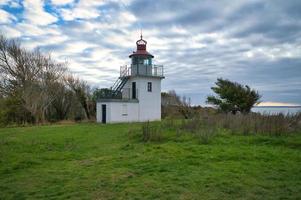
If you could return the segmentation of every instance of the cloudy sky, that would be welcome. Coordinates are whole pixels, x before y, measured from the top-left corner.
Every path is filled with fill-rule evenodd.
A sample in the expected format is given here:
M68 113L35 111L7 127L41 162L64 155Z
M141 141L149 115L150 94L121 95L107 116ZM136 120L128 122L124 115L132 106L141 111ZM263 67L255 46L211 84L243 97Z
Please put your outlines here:
M110 87L119 75L119 66L131 63L128 56L136 48L135 44L142 28L144 37L148 42L148 49L155 57L154 63L164 65L166 78L162 84L162 89L166 91L174 89L180 94L191 97L193 104L204 104L206 96L211 93L210 88L219 76L245 84L257 89L263 95L262 102L281 102L293 104L301 104L301 0L251 0L247 1L231 0L221 0L217 1L207 0L168 0L164 1L142 0L37 0L0 0L0 32L10 38L18 38L24 47L31 49L38 48L44 52L51 53L52 57L59 61L67 61L71 71L75 73L95 87Z

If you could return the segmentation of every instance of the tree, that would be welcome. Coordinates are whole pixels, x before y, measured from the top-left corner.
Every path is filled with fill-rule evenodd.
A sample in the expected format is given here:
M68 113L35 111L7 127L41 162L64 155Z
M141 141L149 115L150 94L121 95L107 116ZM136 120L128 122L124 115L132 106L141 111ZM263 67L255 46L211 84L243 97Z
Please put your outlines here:
M12 98L21 103L19 105L31 113L38 122L45 122L47 113L52 103L59 94L56 86L61 82L62 77L66 70L65 66L52 60L50 56L45 56L40 53L38 49L34 51L29 51L21 47L18 41L13 39L8 40L4 36L0 36L0 69L1 73L0 78L0 93L4 96L9 97L11 100Z
M10 123L43 123L49 121L80 118L84 116L89 119L94 119L96 114L96 105L92 98L92 91L87 83L67 73L67 63L58 63L50 57L41 53L38 49L31 51L26 49L21 46L18 40L14 39L8 39L0 34L0 124L6 125Z
M215 105L222 111L225 112L232 112L230 113L235 114L238 112L245 113L249 113L254 105L259 103L259 98L260 100L261 96L258 92L253 89L252 89L247 85L244 86L238 83L234 82L232 82L226 79L218 78L215 87L211 87L211 89L218 95L216 96L212 96L212 95L207 97L207 103Z
M191 99L186 97L185 95L181 97L181 96L176 93L176 91L172 90L168 92L169 93L163 92L161 94L162 117L165 117L169 115L172 116L180 116L185 118L186 119L192 118L193 114L193 111L191 107Z
M92 117L95 117L95 113L96 109L95 101L92 100L92 96L91 93L90 88L86 82L81 80L80 79L73 76L74 75L70 75L65 77L65 80L67 84L75 94L75 95L82 106L85 112L87 119L92 119Z
M57 95L53 102L52 101L51 109L49 110L51 118L49 118L53 121L58 120L63 120L67 119L69 113L73 105L75 108L76 103L78 103L74 101L77 101L75 96L74 93L63 84L61 83L57 83L56 87L55 87L58 92L61 95Z

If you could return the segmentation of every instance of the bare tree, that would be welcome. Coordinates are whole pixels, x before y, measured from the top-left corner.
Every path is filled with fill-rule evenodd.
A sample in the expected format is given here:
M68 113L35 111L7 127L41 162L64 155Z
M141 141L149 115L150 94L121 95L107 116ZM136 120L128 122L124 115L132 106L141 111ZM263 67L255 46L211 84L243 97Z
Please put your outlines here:
M74 101L75 96L73 92L74 91L69 90L64 84L58 84L57 87L56 87L59 94L54 100L52 103L52 108L55 113L56 119L61 120L63 120L67 118L69 112L70 112L72 105L74 106L75 102Z
M89 93L91 93L90 88L86 82L74 77L73 75L69 75L65 77L65 80L67 84L74 92L78 100L82 106L85 112L87 119L91 120L94 113L95 115L95 104L93 100L92 102L92 95Z
M59 94L56 88L58 82L62 82L62 77L66 70L64 64L58 64L53 61L50 56L44 56L37 50L30 52L20 47L20 44L15 40L8 40L2 36L0 36L0 66L1 76L0 93L4 96L14 96L21 99L24 103L24 107L40 122L44 122L47 109Z

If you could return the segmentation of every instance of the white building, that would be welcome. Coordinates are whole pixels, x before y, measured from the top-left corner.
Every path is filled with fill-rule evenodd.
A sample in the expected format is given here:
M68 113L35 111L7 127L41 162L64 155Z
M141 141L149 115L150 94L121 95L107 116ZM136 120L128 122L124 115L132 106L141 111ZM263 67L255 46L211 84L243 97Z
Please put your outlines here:
M124 66L120 67L120 76L111 89L106 94L99 97L97 103L97 122L107 123L128 122L134 122L153 121L161 119L161 80L164 78L162 65L153 65L152 60L154 56L147 52L146 47L147 42L143 40L141 34L141 39L136 42L137 50L130 55L131 61L131 66Z

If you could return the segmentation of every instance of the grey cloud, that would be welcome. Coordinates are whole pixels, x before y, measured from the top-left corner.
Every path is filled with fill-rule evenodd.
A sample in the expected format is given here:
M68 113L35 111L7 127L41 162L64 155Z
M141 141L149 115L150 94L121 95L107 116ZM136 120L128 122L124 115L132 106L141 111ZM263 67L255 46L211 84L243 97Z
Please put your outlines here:
M194 104L203 104L207 95L211 93L210 88L218 77L228 78L251 86L259 90L263 95L263 101L280 101L296 103L301 103L301 53L294 53L291 57L283 55L301 49L301 0L268 0L232 1L224 0L218 1L206 0L202 1L172 0L153 1L147 0L136 0L127 5L113 2L109 2L99 7L100 17L88 20L76 20L58 23L57 28L63 35L69 37L66 41L55 44L47 44L48 35L31 37L31 39L41 42L39 46L44 52L63 52L62 55L82 66L80 70L70 67L75 72L97 87L110 87L118 76L119 66L104 66L101 61L89 60L95 51L101 49L111 50L110 58L104 58L104 62L111 58L122 60L126 63L130 62L128 56L135 48L135 39L131 46L127 47L110 40L112 36L121 38L129 35L129 32L143 28L143 32L160 41L164 42L165 46L157 49L150 42L151 52L155 57L154 63L164 65L166 78L161 85L164 91L173 89L192 98ZM130 12L138 19L127 27L109 26L114 23L117 14L122 11ZM77 53L64 52L66 44L78 41L96 45L98 47L88 47ZM263 54L277 48L282 51L273 58ZM245 54L249 52L255 51L253 57L248 58ZM174 26L185 31L173 31ZM262 53L256 53L256 49L263 49ZM205 34L214 34L219 37L212 37ZM197 34L204 36L196 39ZM204 44L200 46L193 44ZM100 73L92 73L96 71Z

